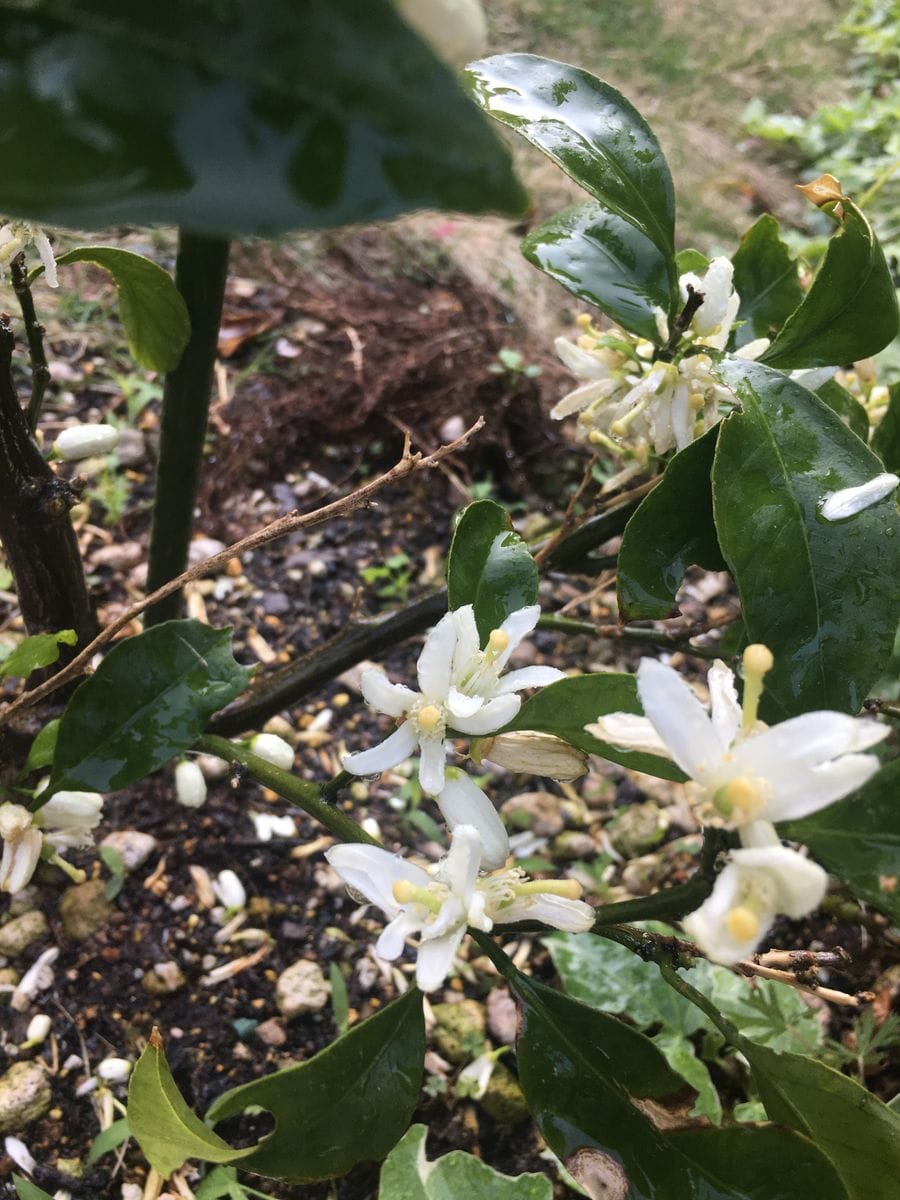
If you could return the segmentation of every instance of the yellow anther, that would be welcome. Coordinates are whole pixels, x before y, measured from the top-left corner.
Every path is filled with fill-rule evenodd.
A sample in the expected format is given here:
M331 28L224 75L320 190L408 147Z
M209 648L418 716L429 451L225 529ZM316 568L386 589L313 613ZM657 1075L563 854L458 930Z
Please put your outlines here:
M596 339L588 334L582 334L577 340L577 345L581 348L590 351L596 349Z
M589 427L593 421L593 414L589 411L582 411L578 417L578 422L582 425Z
M742 660L745 673L763 676L771 670L774 664L774 657L768 647L763 644L757 643L748 645L744 651Z
M607 440L599 431L594 430L588 435L588 440L591 444L598 445L605 444Z
M416 715L419 728L426 733L431 732L442 722L442 715L441 711L437 706L429 704L421 708Z
M699 392L694 392L689 395L688 402L690 408L694 411L698 411L703 408L705 401L704 395Z
M494 654L500 654L508 648L510 640L508 633L503 630L498 628L493 630L489 635L488 646L489 650Z
M414 889L414 885L407 880L400 880L394 882L392 889L392 893L395 900L398 904L407 904L413 899Z
M739 816L744 819L752 819L765 807L765 801L759 786L746 776L739 776L729 781L725 788L725 800L731 812L737 811Z
M760 936L760 921L755 912L747 906L739 905L730 910L725 919L725 925L730 935L738 942L753 942Z
M620 437L625 435L627 431L627 424L624 420L620 419L613 422L610 427L612 433L615 435Z
M584 313L580 313L576 319L576 324L582 329L586 331L591 328L592 320L590 314Z

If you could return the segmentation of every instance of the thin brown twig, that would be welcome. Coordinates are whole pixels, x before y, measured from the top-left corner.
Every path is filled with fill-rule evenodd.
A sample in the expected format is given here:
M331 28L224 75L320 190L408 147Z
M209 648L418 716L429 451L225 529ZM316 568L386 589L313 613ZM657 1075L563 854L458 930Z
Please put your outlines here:
M573 526L575 518L575 509L593 478L593 471L594 463L592 458L587 464L581 480L570 498L560 526L555 532L533 556L539 569L545 560L567 535Z
M738 973L748 977L758 977L784 983L798 990L806 992L834 1004L854 1008L859 1008L873 1001L875 997L873 992L847 993L819 985L815 978L801 977L788 970L781 970L765 966L755 961L743 960L735 964L734 968Z
M125 610L107 626L63 668L47 681L21 696L0 710L0 725L7 721L22 708L33 705L72 679L84 673L94 655L146 608L181 589L185 584L225 567L231 559L293 532L346 516L368 504L373 495L389 484L414 472L435 467L446 457L464 447L485 423L482 416L458 438L427 455L411 452L409 434L406 435L402 455L393 467L348 495L308 513L290 512L182 573Z

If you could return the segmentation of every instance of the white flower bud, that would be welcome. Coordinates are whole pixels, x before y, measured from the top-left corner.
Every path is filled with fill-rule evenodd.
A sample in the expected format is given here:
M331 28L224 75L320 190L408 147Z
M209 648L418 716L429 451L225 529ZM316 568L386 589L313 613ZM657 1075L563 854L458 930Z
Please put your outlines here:
M22 1171L30 1175L35 1171L36 1163L25 1144L19 1138L12 1136L7 1136L4 1143L5 1153Z
M213 890L216 896L227 909L243 909L246 905L247 899L244 887L237 875L231 869L226 869L220 872L213 884Z
M53 448L59 458L65 461L74 461L110 453L117 446L119 438L118 430L112 426L104 424L80 424L64 430L53 444Z
M128 1060L116 1057L110 1057L103 1060L98 1064L95 1073L98 1078L107 1083L120 1083L126 1081L131 1072L133 1064Z
M436 54L451 66L461 66L479 56L485 48L487 36L486 19L479 0L396 0L396 6L401 16L431 47Z
M200 768L193 760L183 760L176 765L175 772L176 801L184 807L193 808L199 808L205 803L207 796L206 781Z
M32 1018L27 1028L25 1042L32 1046L41 1044L46 1039L50 1032L52 1026L51 1019L47 1014L40 1013Z
M294 763L294 750L285 740L275 734L259 733L251 740L249 748L253 754L267 762L285 771L290 771Z

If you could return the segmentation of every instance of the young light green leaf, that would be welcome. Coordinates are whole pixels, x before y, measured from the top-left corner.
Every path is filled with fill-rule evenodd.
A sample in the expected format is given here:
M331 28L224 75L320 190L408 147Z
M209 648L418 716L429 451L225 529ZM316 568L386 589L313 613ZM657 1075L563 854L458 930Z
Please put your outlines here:
M872 448L882 461L886 470L895 473L900 472L900 381L889 386L889 397L887 409L872 436L871 443Z
M634 675L614 673L603 673L566 678L545 687L525 702L506 730L525 730L554 734L587 753L595 754L638 771L679 782L687 778L672 761L653 754L625 750L600 740L583 727L597 721L599 716L615 712L642 713Z
M59 659L60 645L75 646L78 637L73 629L66 629L57 632L39 633L27 637L7 656L0 663L0 676L7 677L27 678L33 671L53 664Z
M571 177L610 210L645 235L664 257L668 278L669 303L663 306L667 312L678 299L674 259L674 193L669 169L657 139L641 115L622 94L587 71L548 58L519 53L494 56L468 65L467 72L476 100L494 118L518 131L562 167Z
M384 1158L406 1128L419 1095L425 1046L425 1034L421 995L415 987L308 1060L224 1093L211 1107L206 1118L213 1123L257 1105L270 1111L276 1120L275 1130L260 1146L251 1148L242 1165L257 1173L293 1182L313 1182L345 1174L357 1162Z
M689 566L698 565L709 570L725 570L726 566L719 547L713 518L711 474L718 431L716 426L676 455L668 463L662 480L644 499L626 527L619 553L617 581L619 609L623 619L661 619L674 615L677 591Z
M521 1174L513 1178L499 1173L477 1158L462 1151L453 1151L434 1161L427 1160L425 1144L428 1131L425 1125L414 1125L393 1149L382 1167L377 1200L459 1200L462 1196L469 1200L552 1200L553 1186L548 1176L536 1174Z
M722 1121L722 1104L706 1064L699 1058L693 1043L681 1033L670 1033L663 1030L652 1038L653 1042L662 1053L670 1067L697 1092L697 1097L689 1115L695 1117L705 1117L715 1125L720 1125Z
M40 770L49 766L53 762L60 723L60 719L56 718L46 724L35 738L31 746L25 763L20 774L24 777L33 771Z
M483 644L492 630L500 626L510 613L536 603L538 579L536 563L523 540L513 529L508 513L492 500L480 500L468 505L458 522L451 545L448 563L448 604L451 611L472 603L479 633Z
M190 1110L180 1093L169 1069L158 1030L154 1029L147 1046L132 1071L128 1092L127 1117L129 1128L151 1166L165 1179L190 1159L218 1163L230 1163L250 1156L258 1149L255 1145L236 1151L207 1126Z
M236 1168L225 1166L216 1166L202 1181L195 1191L195 1200L220 1200L223 1196L231 1200L245 1200L249 1197L260 1197L264 1200L270 1200L270 1194L262 1192L239 1182Z
M734 268L733 285L740 298L737 321L742 323L735 329L734 344L737 349L756 338L772 338L803 300L804 294L799 282L797 263L791 256L787 246L780 240L778 220L765 213L743 236L739 247L732 260Z
M677 252L675 259L676 267L679 275L690 272L697 274L704 274L710 264L710 259L704 254L695 248L687 248Z
M92 676L79 686L68 705L60 725L51 782L43 796L47 799L60 789L105 792L115 790L146 776L192 745L200 735L209 717L245 689L250 672L236 663L232 655L230 629L216 630L194 619L166 622L115 645Z
M104 1155L119 1146L132 1135L126 1118L120 1118L101 1131L93 1140L87 1160L88 1165L92 1165Z
M270 0L262 6L251 0L186 5L177 0L160 0L151 7L136 0L41 1L40 5L5 2L0 8L0 105L12 118L5 131L5 153L17 166L0 179L0 211L71 228L103 228L122 223L179 225L197 234L269 236L295 228L320 228L388 218L420 207L520 213L527 200L512 172L508 152L445 67L399 16L390 0ZM65 70L48 70L49 62L65 64Z
M896 887L900 871L900 805L897 801L900 790L900 759L885 766L855 793L801 820L788 823L780 828L783 836L807 844L816 858L847 884L856 895L900 922L900 891Z
M869 428L869 420L865 408L850 392L832 378L816 390L816 394L841 418L851 431L864 442L868 442Z
M53 1200L53 1198L44 1190L23 1177L13 1174L12 1179L17 1194L18 1200Z
M527 259L576 296L594 305L622 327L653 341L660 340L653 308L668 309L669 297L666 259L656 246L636 227L599 203L592 202L557 213L522 241L522 251Z
M745 625L751 641L767 644L776 662L766 679L766 700L770 714L789 715L820 708L856 713L890 655L896 628L896 580L900 574L900 525L892 496L885 498L844 521L823 520L818 509L826 494L865 482L883 471L878 459L819 398L780 373L756 363L731 358L719 366L725 383L736 392L744 409L722 422L713 467L713 502L719 545L740 590Z
M57 263L92 262L110 273L117 288L120 315L131 355L140 366L162 373L173 370L178 363L190 335L190 322L185 302L168 272L146 257L121 249L102 246L83 246L60 256Z
M844 217L831 239L821 267L802 301L758 361L783 369L846 364L874 354L890 343L896 335L900 319L893 281L880 245L862 212L850 200L844 200Z

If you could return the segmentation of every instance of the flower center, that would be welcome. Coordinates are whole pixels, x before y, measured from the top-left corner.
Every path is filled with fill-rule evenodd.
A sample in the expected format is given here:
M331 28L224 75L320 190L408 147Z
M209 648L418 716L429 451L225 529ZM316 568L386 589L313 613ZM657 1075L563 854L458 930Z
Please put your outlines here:
M420 731L426 734L433 734L444 722L444 715L441 708L433 704L425 704L415 715L416 722Z
M728 932L736 941L743 942L755 941L759 937L761 925L758 915L747 905L737 905L730 910L726 916L725 923Z
M421 905L434 914L439 913L442 905L442 899L432 887L416 885L407 880L400 880L394 882L392 889L393 897L398 904L404 905L414 903Z
M718 789L713 798L713 803L717 811L737 825L754 820L766 807L766 797L764 788L761 783L746 776L737 776Z

